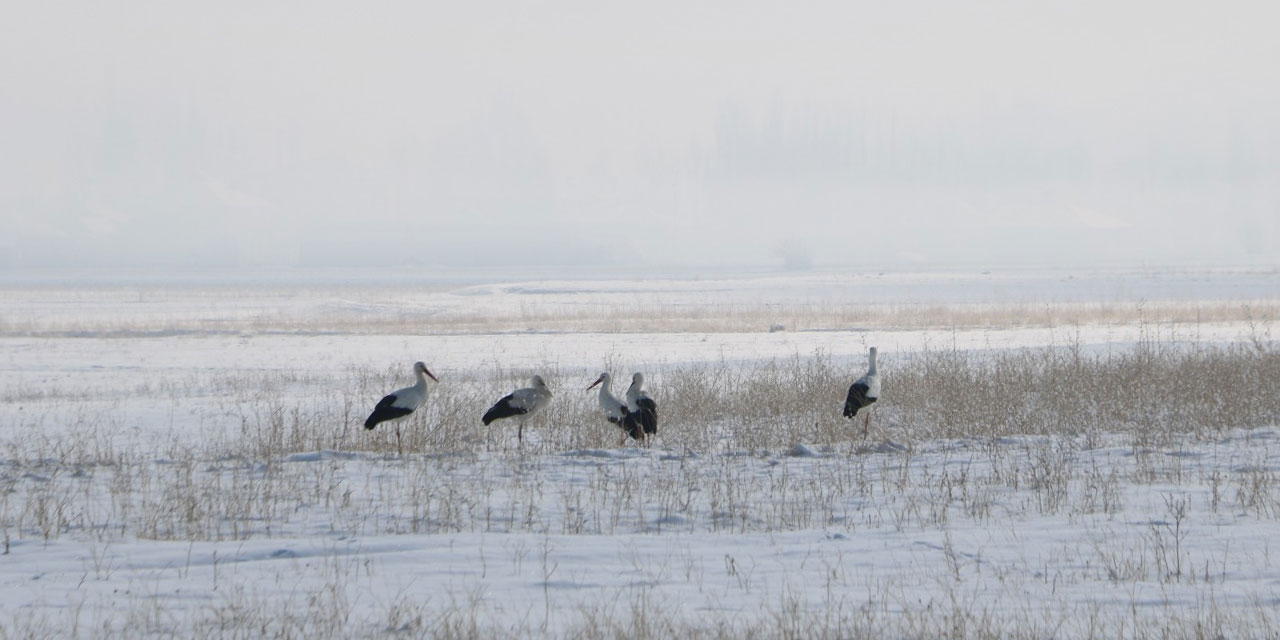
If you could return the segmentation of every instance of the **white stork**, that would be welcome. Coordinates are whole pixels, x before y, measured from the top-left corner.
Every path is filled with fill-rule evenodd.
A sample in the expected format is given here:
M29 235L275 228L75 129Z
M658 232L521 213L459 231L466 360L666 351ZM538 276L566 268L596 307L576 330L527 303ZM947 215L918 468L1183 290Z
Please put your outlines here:
M519 389L497 401L482 417L483 424L487 426L495 420L516 417L519 423L518 440L522 444L522 432L525 421L546 407L550 402L553 395L539 375L533 375L530 382L530 387Z
M627 407L630 412L630 419L634 421L635 425L642 429L646 440L657 432L658 415L656 402L643 390L644 378L642 373L633 373L632 383L626 393Z
M860 409L866 408L877 401L880 394L881 384L877 371L876 360L877 351L876 347L869 347L869 368L866 374L856 380L849 388L843 411L843 415L847 418L853 419ZM864 439L869 434L870 410L864 413Z
M611 375L605 371L590 385L585 390L589 390L599 384L598 403L607 420L620 428L623 432L622 442L628 435L636 440L642 440L644 436L643 428L639 423L636 415L629 410L626 404L617 399L611 392Z
M424 404L428 395L427 378L438 383L438 379L431 373L423 362L419 361L412 366L417 380L413 386L397 390L383 397L377 404L364 423L366 429L371 430L383 422L396 422L397 451L401 451L400 422L406 419Z

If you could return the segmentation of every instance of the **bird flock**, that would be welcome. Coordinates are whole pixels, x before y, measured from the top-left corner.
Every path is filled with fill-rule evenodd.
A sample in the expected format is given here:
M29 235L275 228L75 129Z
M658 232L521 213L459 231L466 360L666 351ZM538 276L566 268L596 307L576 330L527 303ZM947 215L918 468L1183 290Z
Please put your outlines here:
M638 372L633 374L632 383L625 394L626 402L619 401L611 392L611 375L605 371L587 389L600 385L598 396L598 404L608 421L622 430L622 443L628 437L647 444L650 437L656 434L658 417L656 402L643 390L644 376Z
M586 388L587 392L598 385L597 399L598 405L606 420L621 431L621 445L628 437L647 446L658 431L658 404L644 389L644 375L639 372L635 372L622 400L612 393L612 377L606 370ZM412 366L417 383L386 395L376 405L364 423L368 431L385 422L396 424L397 450L401 441L399 424L425 405L428 394L428 380L440 382L420 360ZM485 427L497 421L514 419L518 424L518 442L522 444L524 424L547 407L554 396L541 375L532 375L528 387L518 389L500 398L480 418ZM869 370L850 385L842 414L852 420L861 411L879 400L881 386L876 363L877 347L870 347L868 356ZM870 411L864 411L863 436L869 436Z

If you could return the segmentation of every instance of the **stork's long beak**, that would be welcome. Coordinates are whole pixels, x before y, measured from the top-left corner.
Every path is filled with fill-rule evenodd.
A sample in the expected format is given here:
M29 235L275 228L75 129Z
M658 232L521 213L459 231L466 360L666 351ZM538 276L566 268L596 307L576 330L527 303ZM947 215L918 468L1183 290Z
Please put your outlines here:
M586 390L589 390L602 382L604 378L602 376L598 378L597 379L597 380L587 387Z
M429 377L434 381L438 383L439 381L429 370L425 369L424 370L425 374Z

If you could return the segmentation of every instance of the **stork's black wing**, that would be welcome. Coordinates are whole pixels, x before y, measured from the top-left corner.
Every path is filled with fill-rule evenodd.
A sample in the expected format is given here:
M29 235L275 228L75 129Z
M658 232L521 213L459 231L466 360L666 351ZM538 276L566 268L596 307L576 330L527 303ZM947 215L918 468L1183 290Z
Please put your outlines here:
M512 404L514 393L503 397L496 403L483 415L482 421L485 426L496 420L525 414L528 412L526 408L517 407Z
M392 406L398 397L394 394L389 394L380 400L365 422L365 429L372 429L378 424L385 421L401 418L410 414L413 410L407 408Z
M853 418L859 410L876 401L875 398L868 398L867 394L869 387L866 383L856 382L850 386L842 414L847 418Z
M638 441L643 439L645 434L644 426L642 420L641 412L630 412L625 415L619 425L627 435L633 439Z
M656 403L652 398L646 397L640 397L636 402L638 408L635 414L638 415L638 420L645 434L655 434L657 430L658 419L658 415Z

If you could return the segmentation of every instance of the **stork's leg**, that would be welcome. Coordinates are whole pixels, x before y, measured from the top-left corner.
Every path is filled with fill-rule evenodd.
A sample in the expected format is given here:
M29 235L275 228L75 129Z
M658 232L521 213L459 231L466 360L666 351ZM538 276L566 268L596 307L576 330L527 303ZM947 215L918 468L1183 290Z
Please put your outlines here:
M865 439L869 437L869 429L871 413L868 409L864 415L864 430L863 435Z
M401 437L401 423L397 420L395 428L395 432L397 444L397 454L402 456L403 454L402 444Z
M518 445L522 448L522 436L523 426L524 424L522 420L518 424Z

